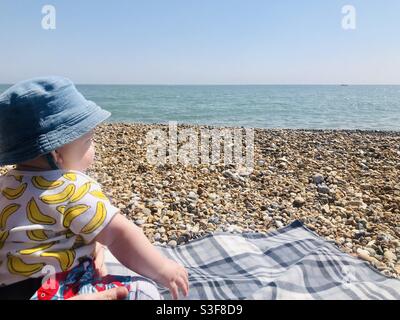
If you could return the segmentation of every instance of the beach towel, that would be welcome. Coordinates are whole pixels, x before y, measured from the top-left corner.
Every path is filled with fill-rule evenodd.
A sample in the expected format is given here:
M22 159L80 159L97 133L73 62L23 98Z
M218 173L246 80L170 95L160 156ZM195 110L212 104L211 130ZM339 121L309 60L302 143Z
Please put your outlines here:
M190 288L187 299L205 299L209 300L220 299L310 299L314 300L331 299L400 299L400 280L388 277L376 271L366 262L341 251L333 242L322 238L298 221L295 221L289 225L269 233L237 233L217 232L173 248L161 245L157 246L162 253L184 265L188 269ZM106 264L111 274L131 275L135 274L118 263L108 250L106 256ZM172 299L166 288L158 287L164 299Z
M57 273L54 278L50 278L43 282L41 286L34 294L30 300L65 300L73 297L77 295L88 294L104 291L113 288L123 286L128 289L128 295L125 300L163 300L158 291L154 282L144 277L138 276L131 277L131 276L112 275L110 274L104 277L97 277L95 270L93 260L89 258L84 260L78 265L68 271Z

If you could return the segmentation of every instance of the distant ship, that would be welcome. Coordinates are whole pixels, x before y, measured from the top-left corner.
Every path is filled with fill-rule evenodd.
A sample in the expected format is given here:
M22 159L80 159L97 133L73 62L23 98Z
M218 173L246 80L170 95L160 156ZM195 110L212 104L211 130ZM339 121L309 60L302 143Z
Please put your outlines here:
M340 86L350 86L347 84L340 84Z

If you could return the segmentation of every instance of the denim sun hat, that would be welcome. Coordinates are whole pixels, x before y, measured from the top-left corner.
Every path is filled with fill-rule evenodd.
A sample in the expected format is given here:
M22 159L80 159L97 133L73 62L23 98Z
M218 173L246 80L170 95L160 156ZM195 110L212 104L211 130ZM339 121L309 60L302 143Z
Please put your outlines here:
M69 79L57 76L49 76L30 79L15 84L0 95L0 165L10 165L30 160L42 155L46 155L50 152L81 137L109 117L111 113L101 108L92 101L86 100Z

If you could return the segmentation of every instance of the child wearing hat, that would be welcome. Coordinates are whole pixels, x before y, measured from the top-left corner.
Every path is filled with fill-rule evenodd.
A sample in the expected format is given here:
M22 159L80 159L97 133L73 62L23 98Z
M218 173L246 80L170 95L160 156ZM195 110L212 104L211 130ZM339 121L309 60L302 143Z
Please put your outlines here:
M179 291L188 294L188 274L184 267L160 254L144 235L141 229L125 218L103 193L100 184L84 173L94 160L93 136L95 127L108 118L111 114L80 94L69 79L53 76L27 80L16 84L0 95L0 165L17 165L0 178L0 298L65 299L81 294L101 291L118 286L128 287L130 299L161 299L153 280L169 289L173 298L177 300ZM136 277L117 276L100 274L96 270L96 243L106 246L123 265L142 276Z

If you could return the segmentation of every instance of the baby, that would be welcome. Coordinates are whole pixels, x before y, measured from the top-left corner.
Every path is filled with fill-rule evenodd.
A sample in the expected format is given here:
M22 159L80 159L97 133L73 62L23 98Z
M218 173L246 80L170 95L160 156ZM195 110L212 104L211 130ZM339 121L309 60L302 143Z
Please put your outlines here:
M92 271L97 268L103 277L101 255L96 256L98 249L105 245L123 265L146 278L141 278L142 284L149 278L168 288L173 298L177 300L179 291L188 296L188 274L184 267L162 255L148 240L141 229L125 218L103 193L99 184L84 172L93 163L95 150L93 136L95 127L111 115L91 101L86 100L76 89L69 79L52 76L32 79L18 83L0 95L0 165L17 165L0 178L0 296L16 293L20 296L39 298L65 298L90 291L101 291L121 283L138 292L132 296L157 299L156 287L149 279L145 285L135 285L135 278L105 276L99 280ZM42 285L48 270L56 273L57 288ZM60 284L64 292L58 297Z

